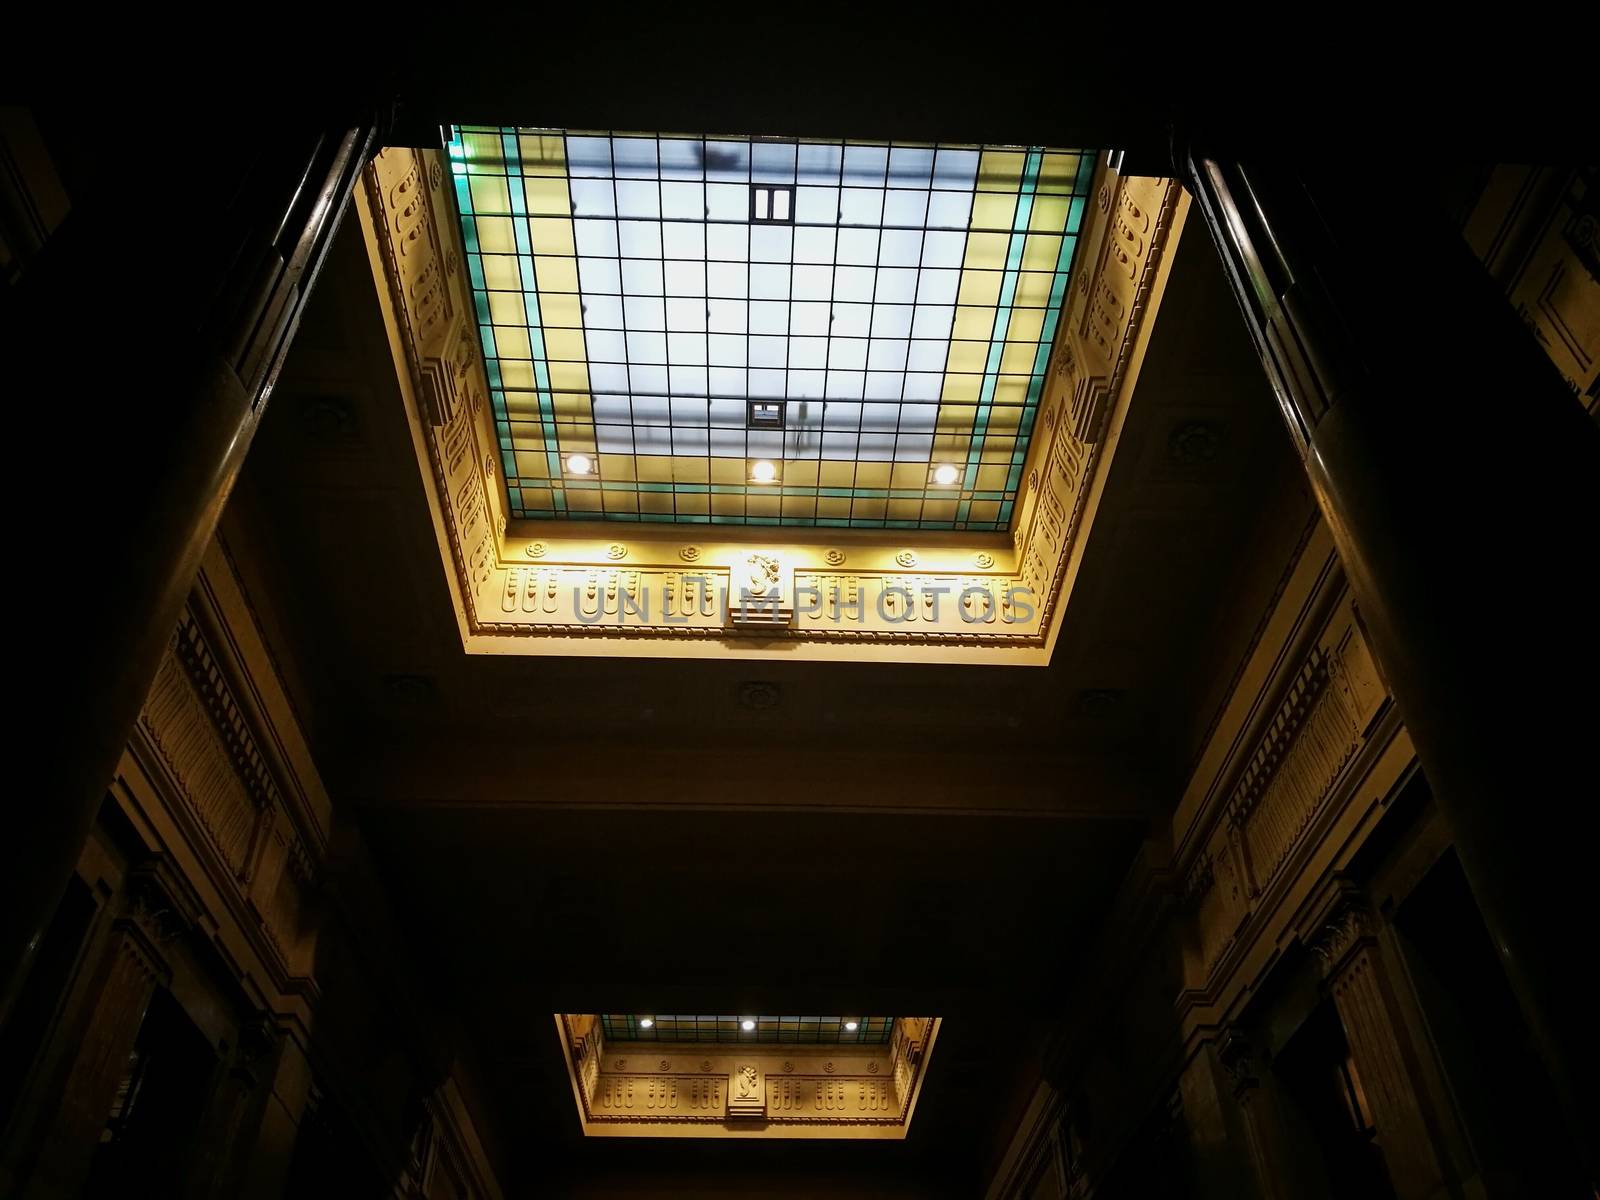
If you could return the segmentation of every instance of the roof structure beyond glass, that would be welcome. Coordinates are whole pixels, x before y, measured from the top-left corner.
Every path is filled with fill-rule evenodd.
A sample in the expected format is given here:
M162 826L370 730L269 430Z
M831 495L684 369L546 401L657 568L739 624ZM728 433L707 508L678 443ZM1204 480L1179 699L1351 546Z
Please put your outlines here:
M600 1019L607 1041L643 1041L741 1043L887 1044L892 1031L894 1017L734 1015L655 1015L601 1014Z
M513 518L994 531L1008 529L1092 178L1093 153L1040 148L591 133L462 125L447 143Z

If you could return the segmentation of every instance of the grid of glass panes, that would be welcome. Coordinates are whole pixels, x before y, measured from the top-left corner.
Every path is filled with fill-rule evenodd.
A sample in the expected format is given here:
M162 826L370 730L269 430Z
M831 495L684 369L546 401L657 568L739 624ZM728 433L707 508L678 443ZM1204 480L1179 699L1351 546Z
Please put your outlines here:
M1008 528L1092 176L1092 154L1051 149L597 134L465 125L448 144L513 517L984 530ZM794 189L791 221L756 220L757 189ZM751 428L750 400L776 400L784 406L783 428ZM760 460L775 464L773 479L758 482L751 467ZM952 484L935 482L939 466L956 468ZM571 454L587 456L589 473L571 470Z
M607 1041L715 1042L728 1043L779 1042L825 1044L886 1044L890 1039L894 1017L671 1015L635 1015L601 1014L602 1027ZM742 1024L753 1020L754 1028L746 1031ZM858 1025L853 1031L845 1028L847 1021ZM640 1024L647 1019L651 1025Z

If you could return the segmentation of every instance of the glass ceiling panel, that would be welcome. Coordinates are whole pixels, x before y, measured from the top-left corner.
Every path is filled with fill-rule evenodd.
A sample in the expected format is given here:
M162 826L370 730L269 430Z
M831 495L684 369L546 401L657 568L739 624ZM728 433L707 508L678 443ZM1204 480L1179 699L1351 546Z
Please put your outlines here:
M888 1044L892 1030L894 1017L673 1015L632 1015L602 1014L600 1018L607 1041L645 1041L739 1043Z
M1093 153L1040 148L661 136L462 126L448 145L513 518L529 518L994 531L1009 526L1092 178Z

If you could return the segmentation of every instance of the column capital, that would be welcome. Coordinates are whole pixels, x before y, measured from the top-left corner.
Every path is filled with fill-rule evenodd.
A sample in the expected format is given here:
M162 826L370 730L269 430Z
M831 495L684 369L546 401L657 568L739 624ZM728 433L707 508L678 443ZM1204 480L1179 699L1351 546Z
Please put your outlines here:
M1229 1076L1236 1098L1245 1104L1249 1095L1260 1086L1260 1050L1253 1038L1242 1030L1235 1028L1225 1029L1217 1045L1218 1058Z
M198 924L203 908L195 889L165 853L147 855L130 870L127 881L128 915L142 924L159 942L168 942L188 932Z
M1370 901L1364 888L1348 876L1337 874L1311 895L1296 916L1295 923L1300 940L1317 956L1324 979L1334 977L1353 952L1370 941L1376 935L1376 926Z
M1376 928L1371 912L1365 906L1352 903L1337 910L1324 925L1312 947L1320 962L1324 978L1333 979L1355 953L1375 940Z
M275 1056L283 1035L273 1015L269 1011L262 1010L241 1021L231 1074L244 1086L253 1089L271 1077L275 1066Z

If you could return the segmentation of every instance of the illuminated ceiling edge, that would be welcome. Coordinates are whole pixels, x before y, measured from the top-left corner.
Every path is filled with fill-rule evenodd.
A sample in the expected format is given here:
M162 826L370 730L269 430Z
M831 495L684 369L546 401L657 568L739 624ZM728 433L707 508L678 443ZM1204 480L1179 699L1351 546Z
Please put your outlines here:
M507 522L483 367L445 174L437 152L389 147L368 167L357 205L465 649L470 653L879 660L1046 665L1111 459L1108 452L1132 392L1144 343L1165 282L1169 242L1180 232L1188 201L1174 180L1121 177L1099 166L1093 207L1082 236L1080 269L1060 325L1009 551L990 536L939 535L898 542L875 536L798 541L791 527L739 527L738 540L703 542L707 526L608 527L609 542L561 523ZM791 603L738 604L736 597L766 571Z
M602 1032L592 1028L590 1037L574 1036L571 1014L556 1013L553 1018L582 1131L585 1137L655 1137L902 1140L909 1130L942 1022L938 1016L914 1019L928 1022L921 1038L906 1036L897 1017L892 1045L695 1044L693 1057L703 1060L674 1072L671 1065L689 1044L659 1046L649 1043L622 1043L625 1055L606 1073L601 1062L609 1053ZM615 1116L594 1113L602 1082L626 1091L627 1103ZM900 1101L897 1114L886 1116L863 1115L874 1111L863 1098L869 1088ZM703 1105L705 1116L691 1114L688 1090L692 1084L714 1089ZM669 1056L630 1070L626 1059L641 1051ZM753 1072L744 1104L732 1092L739 1072ZM792 1088L786 1105L770 1102L769 1087ZM832 1088L842 1103L822 1105L820 1089ZM838 1065L868 1063L867 1072L835 1071ZM856 1115L849 1115L848 1099L852 1088L857 1095ZM888 1056L890 1065L880 1073L876 1064ZM729 1070L712 1070L714 1060ZM805 1098L813 1101L810 1111L803 1108Z

